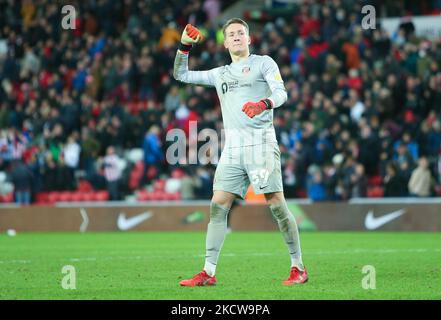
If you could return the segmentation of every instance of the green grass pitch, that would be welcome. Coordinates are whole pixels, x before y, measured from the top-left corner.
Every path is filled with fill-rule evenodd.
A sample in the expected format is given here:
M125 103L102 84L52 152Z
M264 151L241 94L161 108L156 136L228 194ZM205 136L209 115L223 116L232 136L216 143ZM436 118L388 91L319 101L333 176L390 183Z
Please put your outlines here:
M285 287L280 284L288 276L290 263L288 254L280 232L234 232L228 235L221 254L217 272L218 286L187 288L178 286L178 281L192 276L202 268L204 258L205 232L132 232L128 233L23 233L13 237L4 234L0 235L0 299L165 299L169 300L208 299L284 300L299 299L441 299L441 233L392 233L322 232L301 234L304 261L310 275L310 281L304 285ZM64 290L61 285L64 275L61 268L66 265L74 266L76 273L76 290ZM363 290L362 279L367 275L361 272L364 265L372 265L375 269L376 289Z

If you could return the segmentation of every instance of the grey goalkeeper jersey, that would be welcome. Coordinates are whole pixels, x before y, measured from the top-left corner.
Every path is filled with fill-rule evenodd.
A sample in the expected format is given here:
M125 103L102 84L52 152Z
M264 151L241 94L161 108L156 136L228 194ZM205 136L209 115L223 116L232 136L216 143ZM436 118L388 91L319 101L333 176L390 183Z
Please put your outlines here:
M281 106L287 99L287 94L277 65L271 57L251 54L248 58L235 63L205 71L188 71L188 55L178 51L174 63L174 78L185 83L215 87L220 101L225 132L225 148L230 148L271 143L277 143L273 122L273 110L267 110L251 119L241 110L246 102L257 102L262 99L269 98L272 102L274 108Z

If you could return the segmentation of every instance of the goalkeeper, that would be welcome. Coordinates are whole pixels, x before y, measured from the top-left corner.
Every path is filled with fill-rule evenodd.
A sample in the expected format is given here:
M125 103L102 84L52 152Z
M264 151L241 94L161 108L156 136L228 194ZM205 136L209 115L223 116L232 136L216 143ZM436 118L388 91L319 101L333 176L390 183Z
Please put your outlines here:
M273 124L273 109L280 107L287 99L287 94L277 65L271 57L255 55L249 52L250 39L248 24L241 19L235 18L227 21L223 27L224 47L228 50L232 60L231 64L205 71L188 71L188 58L191 48L202 40L202 36L198 29L191 25L187 25L182 34L181 43L174 62L174 78L185 83L215 87L220 101L225 133L225 145L216 169L213 186L213 195L210 207L210 221L208 225L206 239L206 255L204 269L192 278L179 283L183 286L207 286L216 284L217 280L215 276L218 259L227 231L227 217L233 201L238 197L244 197L250 183L258 195L263 193L288 247L291 260L291 266L289 278L281 283L287 285L305 283L308 279L307 269L303 265L297 224L287 205L283 192L280 158L280 154Z

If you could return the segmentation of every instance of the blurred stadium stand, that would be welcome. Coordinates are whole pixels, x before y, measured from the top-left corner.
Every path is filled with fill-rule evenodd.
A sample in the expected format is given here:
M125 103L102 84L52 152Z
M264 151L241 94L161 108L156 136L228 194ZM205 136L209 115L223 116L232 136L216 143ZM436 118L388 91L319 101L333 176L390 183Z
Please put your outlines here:
M198 129L210 128L221 132L220 106L214 90L178 84L172 77L173 62L181 31L188 21L201 28L208 40L192 51L190 65L192 69L202 70L230 63L222 44L221 24L238 11L250 23L253 53L271 55L279 65L289 96L287 103L275 112L274 122L282 155L282 168L286 197L339 201L354 197L441 196L441 36L428 38L418 35L412 22L404 22L391 34L381 28L381 18L430 15L440 16L441 1L319 1L220 1L216 0L186 1L140 1L130 0L68 1L77 9L76 30L62 30L61 25L61 7L65 1L0 1L0 202L26 201L27 192L35 204L78 201L108 201L112 192L108 187L111 174L118 174L118 200L135 199L140 201L209 199L215 165L168 165L165 158L167 148L166 133L173 128L181 128L188 133L189 121L198 120ZM366 4L376 5L378 19L376 30L361 29L361 7ZM407 186L412 177L421 182L421 193L409 192ZM107 153L110 146L116 149L116 165L111 167ZM421 157L428 159L428 169L421 163Z

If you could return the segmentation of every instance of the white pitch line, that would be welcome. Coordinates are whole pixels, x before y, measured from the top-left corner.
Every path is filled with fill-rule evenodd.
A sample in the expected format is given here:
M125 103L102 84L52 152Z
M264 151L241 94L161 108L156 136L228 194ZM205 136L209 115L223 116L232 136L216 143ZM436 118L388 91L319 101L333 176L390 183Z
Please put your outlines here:
M420 248L418 249L380 249L376 250L362 249L347 250L335 251L305 251L305 256L316 255L331 255L340 254L344 255L351 254L380 253L401 253L424 252L441 252L441 248L435 249ZM240 254L234 253L226 253L221 255L225 257L246 256L272 256L285 255L285 253L267 253L263 252L255 253L249 253L245 252ZM200 254L195 257L204 257L204 254Z
M33 261L31 260L0 260L0 264L5 264L9 263L14 264L14 263L23 264L31 263Z
M426 248L417 248L413 249L380 249L376 250L362 249L331 251L313 251L315 250L306 251L305 256L324 255L334 255L339 254L346 255L350 254L383 253L411 253L413 252L420 253L424 252L441 253L441 248L430 249ZM136 256L110 256L98 258L97 257L63 258L56 259L59 261L63 261L68 260L72 262L98 261L100 260L104 261L115 260L134 260L160 258L166 258L170 256L166 255L150 255L142 256L138 255ZM221 255L224 257L232 257L255 256L281 256L287 254L284 252L277 253L271 252L255 252L233 253L226 252ZM0 260L0 264L15 263L22 264L34 262L31 260ZM198 258L206 256L204 254L191 255ZM187 257L187 254L183 254L178 257Z

